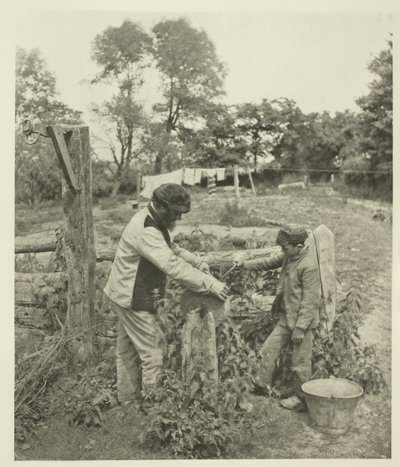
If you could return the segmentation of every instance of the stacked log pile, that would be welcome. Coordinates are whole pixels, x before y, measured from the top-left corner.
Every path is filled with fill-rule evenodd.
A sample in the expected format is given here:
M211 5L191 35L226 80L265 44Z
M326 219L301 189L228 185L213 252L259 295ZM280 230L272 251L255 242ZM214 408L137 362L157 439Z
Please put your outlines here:
M38 298L38 289L48 288L49 294L52 289L57 290L66 280L66 274L61 272L53 273L15 273L15 321L18 326L40 329L50 329L53 318ZM113 250L97 250L96 255L98 263L96 269L96 313L97 331L100 336L107 337L115 337L117 321L111 310L108 302L102 292L114 254ZM223 271L229 269L235 261L273 255L279 251L279 247L274 247L246 250L216 251L208 252L203 258L208 262L211 268ZM260 313L261 308L270 308L271 299L257 297L255 302L265 301L264 306L253 306L247 315L232 316L238 319L251 319L252 314ZM32 252L30 245L16 245L15 253ZM42 246L35 244L34 249L36 253L44 251L51 251L52 246L48 244Z

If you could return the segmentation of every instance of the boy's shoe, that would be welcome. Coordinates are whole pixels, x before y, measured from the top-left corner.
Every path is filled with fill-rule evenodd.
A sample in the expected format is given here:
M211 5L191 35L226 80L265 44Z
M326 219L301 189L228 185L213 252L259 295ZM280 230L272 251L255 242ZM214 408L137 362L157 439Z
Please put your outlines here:
M119 404L121 407L125 407L130 405L134 403L134 401L132 400L125 400L127 401L123 401L119 402Z
M292 410L302 412L306 411L306 404L302 401L296 396L295 395L285 399L281 400L280 405L285 408L289 410Z
M143 400L140 405L140 411L146 415L150 415L156 412L157 412L159 405L158 403L151 400Z
M259 383L257 379L253 377L251 380L252 385L249 391L253 394L255 395L266 396L270 395L271 389L270 385L264 386L263 386Z

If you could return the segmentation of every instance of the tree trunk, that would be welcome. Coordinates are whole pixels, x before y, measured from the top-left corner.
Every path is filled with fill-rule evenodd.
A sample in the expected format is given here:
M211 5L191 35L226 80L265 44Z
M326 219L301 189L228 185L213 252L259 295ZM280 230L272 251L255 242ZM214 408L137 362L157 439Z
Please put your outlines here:
M162 173L163 165L164 160L167 153L167 147L169 142L170 136L172 130L173 129L169 128L169 124L167 122L167 127L161 138L160 145L158 152L156 156L154 168L154 174L158 174Z
M111 194L111 197L115 197L118 193L120 188L121 182L120 178L114 180L113 186Z

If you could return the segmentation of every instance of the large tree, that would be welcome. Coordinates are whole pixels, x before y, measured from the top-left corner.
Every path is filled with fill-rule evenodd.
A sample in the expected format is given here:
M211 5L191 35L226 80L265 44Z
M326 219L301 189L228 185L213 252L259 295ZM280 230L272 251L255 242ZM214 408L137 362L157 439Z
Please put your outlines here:
M151 37L142 30L139 25L127 20L119 27L109 27L102 33L96 36L92 48L92 58L101 69L92 83L107 83L112 85L116 88L116 92L111 99L98 106L92 108L100 117L108 122L109 128L105 129L105 134L100 137L107 146L111 153L115 164L115 182L113 190L113 194L117 193L123 178L129 170L133 159L137 157L141 151L142 130L146 119L142 105L138 102L137 94L143 82L143 70L150 65Z
M235 115L231 108L222 104L210 105L207 111L204 125L200 128L179 127L179 133L180 139L184 144L186 155L186 164L192 164L210 167L217 167L222 166L227 163L237 163L244 158L245 150L243 143L238 136L239 134L235 124Z
M28 50L17 47L16 52L16 66L15 111L16 124L15 145L15 185L16 201L28 203L36 207L44 200L61 198L61 176L53 145L49 139L41 138L33 145L29 146L21 132L20 124L24 118L38 119L45 124L61 123L66 124L79 124L81 112L74 111L58 99L56 89L56 80L53 74L48 70L47 66L38 49Z
M370 92L356 101L362 110L361 115L361 138L360 142L362 150L367 154L370 160L372 169L383 167L391 167L393 154L393 69L392 42L389 40L388 48L382 51L369 63L368 68L375 77L369 86Z
M303 168L303 162L300 156L309 133L309 129L306 123L306 118L294 100L284 98L276 99L271 102L274 109L276 109L278 117L276 134L271 153L283 168Z
M392 200L393 118L393 69L392 44L389 40L388 48L382 51L369 62L368 68L375 77L369 85L370 90L368 94L355 101L361 108L358 118L358 124L354 128L354 137L341 151L340 156L343 161L342 169L346 171L345 180L347 184L357 188L357 193L369 197L378 197L388 200Z
M191 26L186 19L181 18L176 20L168 20L159 23L153 27L154 39L154 45L153 52L157 67L161 75L163 101L155 105L154 109L160 116L164 133L163 140L165 144L161 145L156 156L155 167L155 173L161 173L163 166L163 162L167 154L168 141L172 132L178 131L178 122L195 121L204 116L205 112L210 104L223 94L223 82L225 75L224 65L218 58L215 47L204 30L198 30Z
M281 132L280 124L280 116L278 110L264 98L260 104L247 103L241 104L236 107L235 123L238 133L238 137L242 142L247 158L252 160L254 169L257 170L257 163L260 158L268 156L274 146L276 139Z
M327 111L319 113L311 113L304 116L303 140L300 148L298 157L303 168L314 170L315 178L321 177L319 170L324 171L336 170L342 148L347 145L353 140L356 130L356 126L358 121L356 115L349 111L343 112L337 112L333 117Z

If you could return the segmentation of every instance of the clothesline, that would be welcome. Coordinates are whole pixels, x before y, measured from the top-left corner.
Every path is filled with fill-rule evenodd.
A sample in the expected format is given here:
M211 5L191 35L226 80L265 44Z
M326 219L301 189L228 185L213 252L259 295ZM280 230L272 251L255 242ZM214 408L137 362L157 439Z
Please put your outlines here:
M207 177L215 177L217 181L225 180L228 169L224 168L185 168L179 169L172 172L156 175L143 176L142 181L143 190L141 192L141 197L150 198L154 190L162 184L165 183L173 183L190 185L192 186L201 183L201 179ZM245 169L239 167L238 172L241 173L245 173Z
M172 172L156 175L151 175L143 176L142 181L142 187L141 196L145 198L151 198L153 191L164 183L172 183L183 184L192 186L201 183L201 179L207 177L215 177L217 181L223 181L232 169L220 168L187 168L185 167ZM332 169L310 169L288 168L274 168L270 167L266 170L277 172L299 172L303 173L314 172L335 174L336 173L363 173L388 174L392 171L368 170L342 170L338 168ZM238 167L238 174L248 173L250 169ZM264 166L263 170L267 169Z

